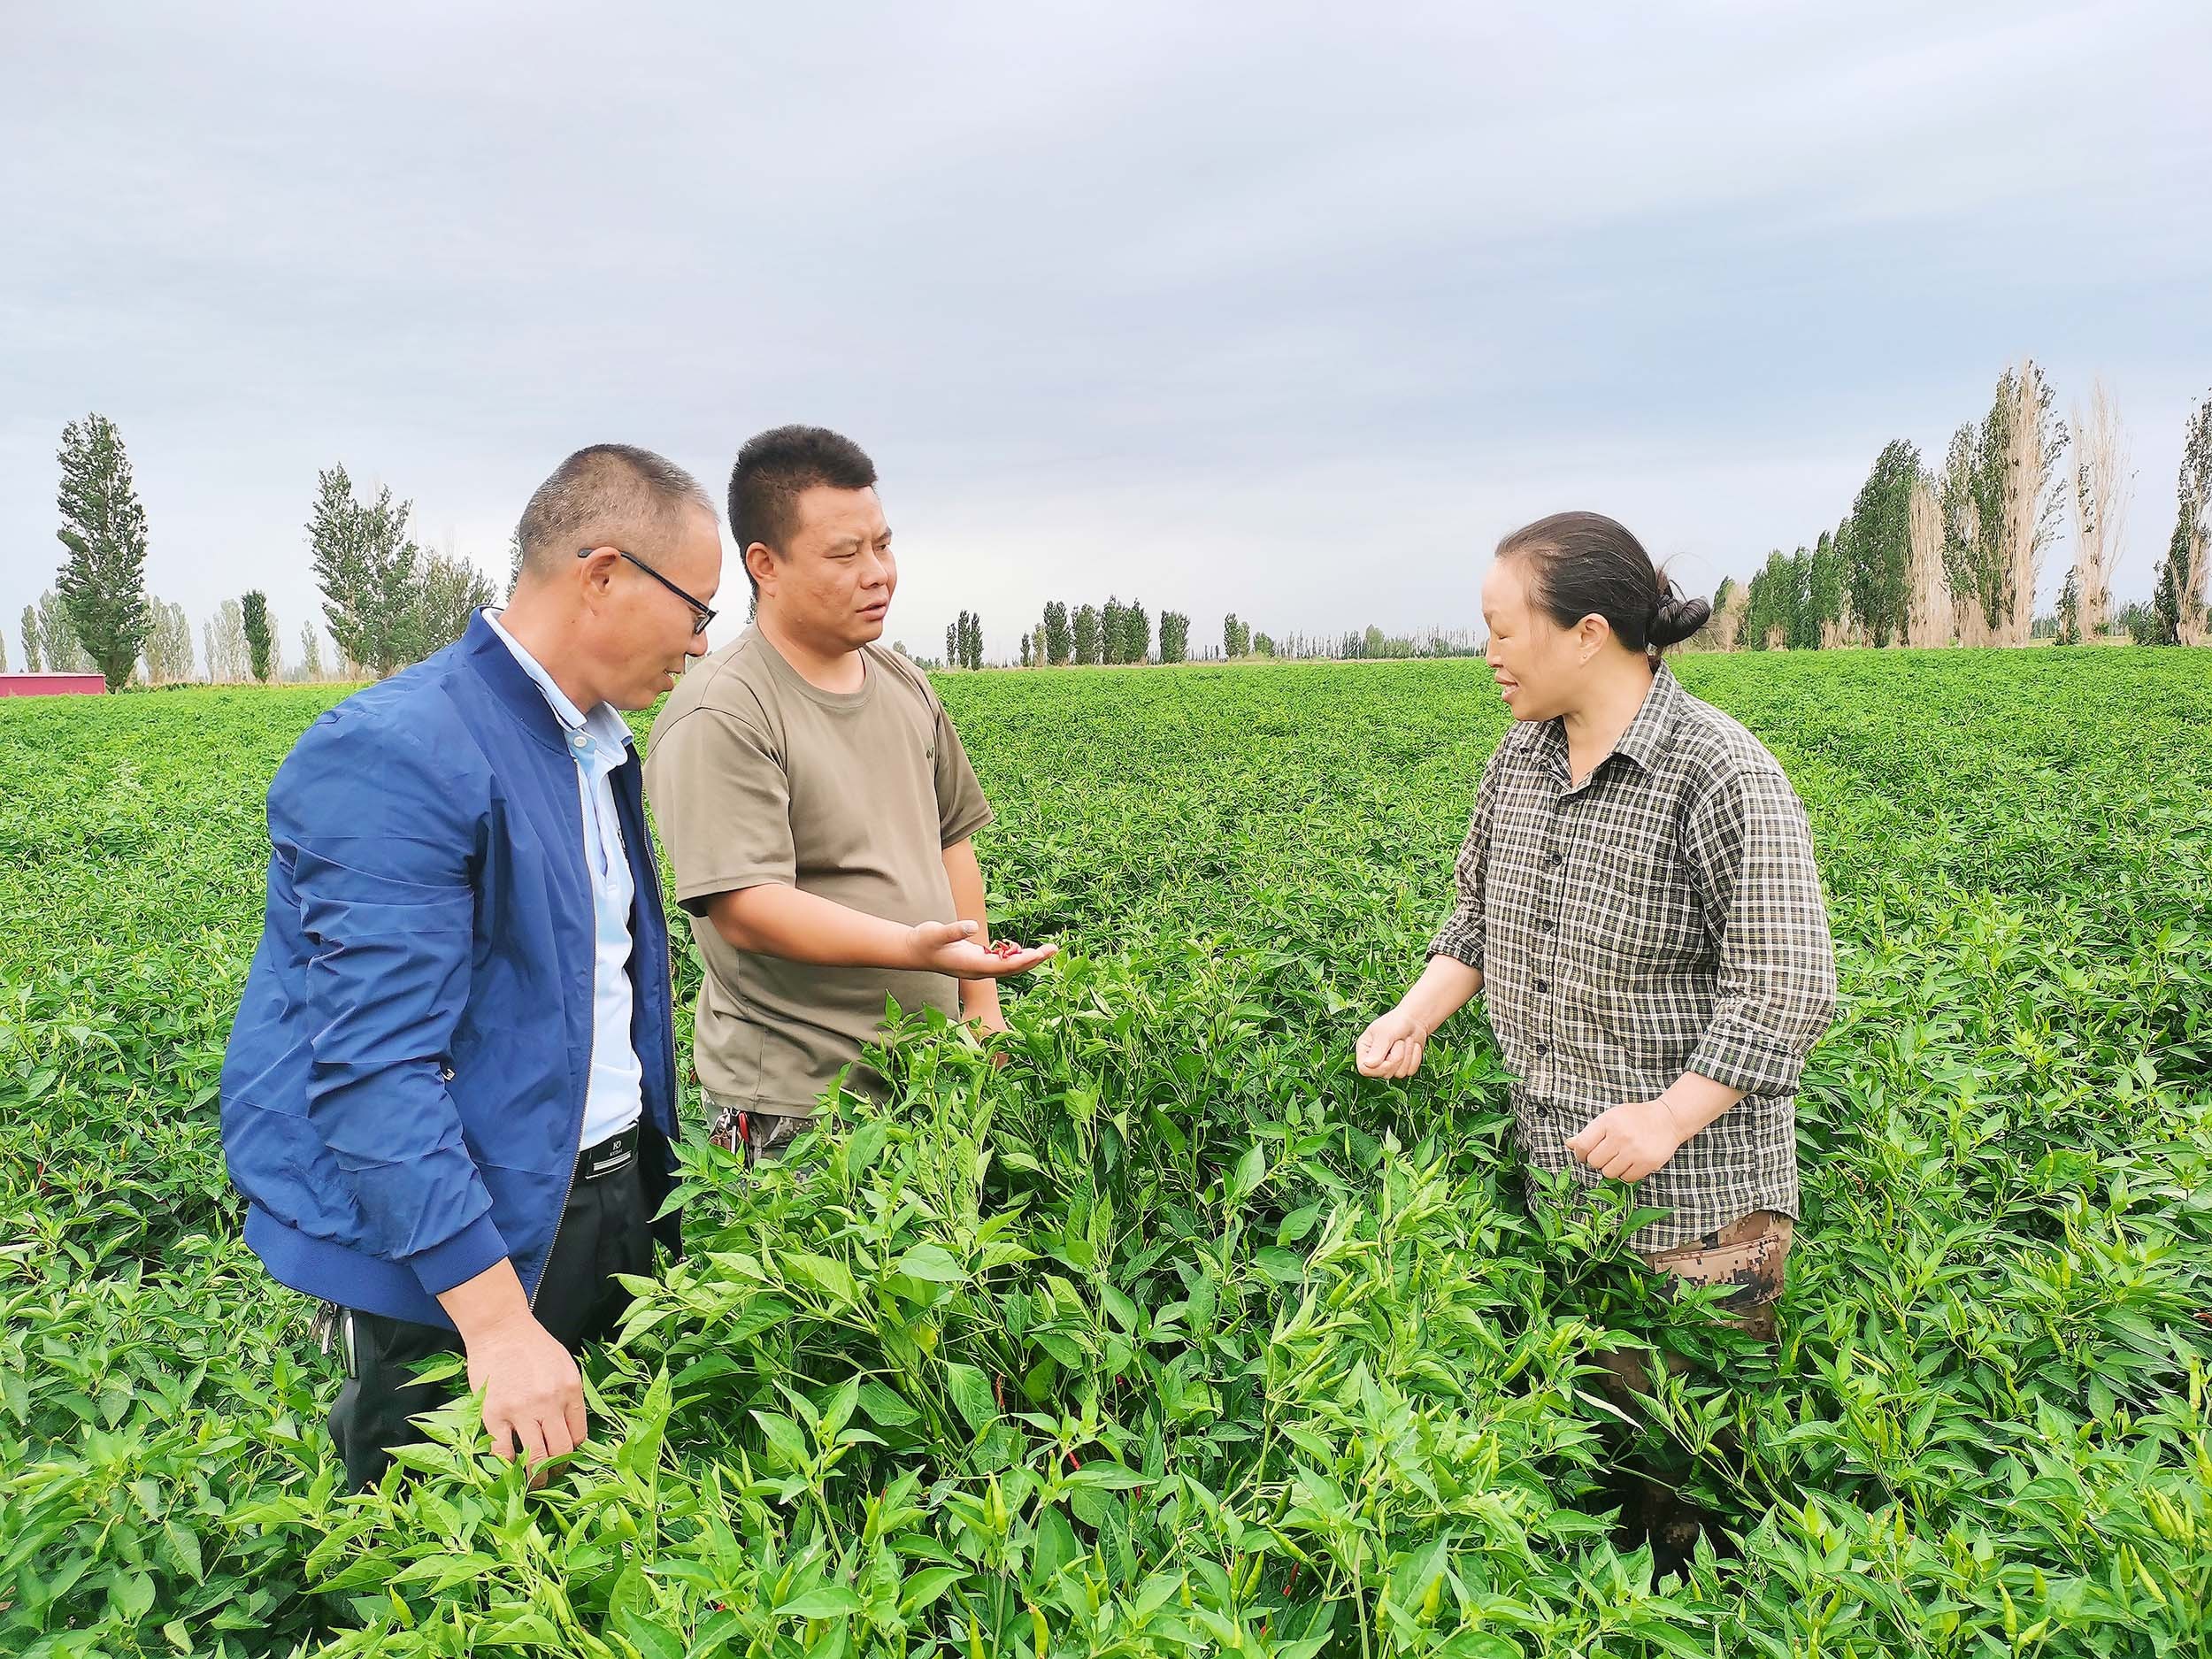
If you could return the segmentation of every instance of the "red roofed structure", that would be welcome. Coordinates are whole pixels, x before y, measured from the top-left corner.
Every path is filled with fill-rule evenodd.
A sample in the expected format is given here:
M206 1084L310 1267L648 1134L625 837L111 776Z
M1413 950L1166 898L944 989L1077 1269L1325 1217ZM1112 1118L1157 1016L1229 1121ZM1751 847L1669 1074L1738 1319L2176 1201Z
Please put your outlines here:
M0 673L0 697L63 695L100 695L105 692L105 680L101 673L56 672L52 673Z

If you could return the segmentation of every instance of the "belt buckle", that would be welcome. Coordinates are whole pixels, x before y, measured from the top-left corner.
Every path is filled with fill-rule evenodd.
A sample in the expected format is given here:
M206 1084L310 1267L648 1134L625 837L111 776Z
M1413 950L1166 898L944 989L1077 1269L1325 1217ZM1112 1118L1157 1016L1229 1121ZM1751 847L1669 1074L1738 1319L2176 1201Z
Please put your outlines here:
M591 1149L599 1155L595 1159L588 1151L582 1178L588 1182L620 1171L634 1162L636 1151L636 1131L629 1130L611 1138L597 1148Z

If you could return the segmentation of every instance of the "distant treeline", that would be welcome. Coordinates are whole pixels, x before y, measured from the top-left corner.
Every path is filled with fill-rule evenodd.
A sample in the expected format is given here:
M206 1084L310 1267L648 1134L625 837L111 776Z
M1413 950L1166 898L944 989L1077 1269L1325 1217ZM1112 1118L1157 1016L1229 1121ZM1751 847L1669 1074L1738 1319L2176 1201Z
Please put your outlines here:
M1080 604L1072 611L1061 601L1046 604L1041 618L1019 638L1017 658L991 666L1045 667L1156 664L1246 659L1323 660L1465 657L1481 653L1481 636L1473 630L1425 630L1409 635L1388 636L1376 625L1333 636L1256 632L1233 611L1223 618L1220 643L1193 646L1187 614L1164 611L1158 620L1156 641L1148 613L1140 600L1125 605L1112 596L1102 606ZM980 616L964 609L947 630L944 657L918 657L927 667L978 669L986 666Z
M2114 402L2101 382L2068 423L2055 418L2054 392L2032 358L2004 373L1986 415L1956 429L1940 466L1931 472L1915 444L1901 438L1886 444L1841 522L1788 555L1776 549L1747 584L1724 580L1714 597L1714 620L1690 643L1704 649L1809 649L1847 645L2021 645L2039 635L2070 642L2123 636L2144 644L2202 644L2208 637L2207 581L2212 532L2212 394L2193 407L2186 423L2173 528L2154 570L2152 599L2116 610L2111 596L2132 487L2125 435ZM2055 611L2041 629L2032 607L2047 554L2070 519L2074 554Z

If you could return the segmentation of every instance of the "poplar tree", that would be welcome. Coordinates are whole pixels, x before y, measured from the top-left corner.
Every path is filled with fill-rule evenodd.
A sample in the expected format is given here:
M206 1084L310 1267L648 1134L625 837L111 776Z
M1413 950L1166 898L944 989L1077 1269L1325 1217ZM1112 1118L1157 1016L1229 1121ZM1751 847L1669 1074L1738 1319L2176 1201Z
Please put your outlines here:
M1110 596L1101 611L1101 648L1102 663L1110 665L1125 662L1125 610L1117 596Z
M1151 626L1149 617L1141 601L1133 601L1123 613L1123 641L1122 658L1124 662L1141 664L1148 661L1151 652Z
M1840 549L1845 558L1845 587L1852 613L1872 643L1881 647L1903 641L1909 603L1911 554L1911 499L1922 469L1917 446L1899 439L1884 446L1853 504L1847 541Z
M497 603L491 581L469 559L444 554L430 554L422 563L407 630L406 654L411 661L444 647L463 636L476 611Z
M394 501L388 487L380 489L373 500L359 500L342 465L319 474L317 495L307 527L312 566L323 595L326 624L342 655L381 678L419 656L426 631L419 607L424 571L421 550L406 534L412 503Z
M38 642L37 649L44 672L60 673L97 672L99 667L79 641L65 600L58 591L50 588L40 595L35 611L35 629Z
M1832 535L1824 531L1818 537L1810 559L1809 580L1809 605L1812 645L1828 649L1840 643L1843 622L1845 577L1842 556Z
M242 602L242 620L248 648L250 672L254 680L265 683L270 679L272 628L265 595L258 590L247 592Z
M148 537L146 517L135 492L129 462L115 424L96 412L65 426L58 457L61 472L58 504L63 522L56 534L68 551L56 580L72 636L103 674L111 692L128 682L152 622L143 580Z
M2072 423L2075 458L2070 495L2077 540L2076 559L2070 575L2075 601L2072 620L2076 635L2092 640L2108 632L2111 613L2110 578L2120 557L2129 496L2131 491L2127 444L2115 401L2101 379L2093 382L2088 410L2075 409Z
M194 637L189 621L181 605L149 596L153 626L142 651L150 683L165 684L188 680L195 676Z
M2201 645L2212 633L2212 607L2208 607L2208 565L2212 564L2212 393L2203 400L2193 408L2185 432L2183 460L2177 478L2177 513L2165 558L2157 567L2152 605L2158 639L2163 643Z
M1159 657L1164 664L1182 663L1188 659L1189 618L1187 614L1164 610L1159 619Z

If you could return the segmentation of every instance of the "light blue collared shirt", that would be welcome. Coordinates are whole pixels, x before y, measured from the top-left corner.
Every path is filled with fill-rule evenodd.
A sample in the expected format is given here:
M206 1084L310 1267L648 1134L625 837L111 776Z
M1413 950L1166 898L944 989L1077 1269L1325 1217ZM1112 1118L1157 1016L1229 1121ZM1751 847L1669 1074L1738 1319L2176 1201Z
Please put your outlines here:
M540 664L502 626L497 613L486 610L485 620L544 695L561 726L570 754L577 764L587 869L592 882L595 929L593 1047L580 1151L637 1124L641 1116L641 1068L632 1041L633 992L626 968L634 948L629 919L635 895L610 776L627 760L632 734L618 712L603 701L588 713L580 710Z

